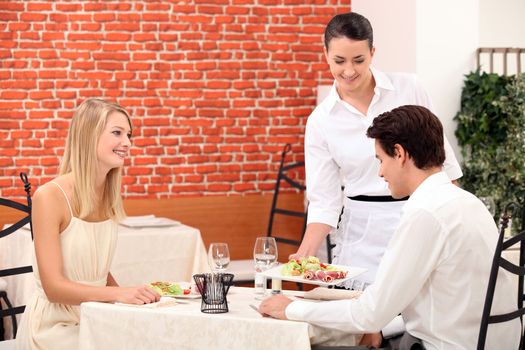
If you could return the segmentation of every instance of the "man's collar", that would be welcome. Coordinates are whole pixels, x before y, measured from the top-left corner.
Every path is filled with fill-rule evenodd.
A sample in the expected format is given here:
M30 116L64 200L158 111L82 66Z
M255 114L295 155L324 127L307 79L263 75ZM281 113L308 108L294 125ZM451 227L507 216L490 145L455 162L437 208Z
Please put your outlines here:
M417 187L415 191L411 194L409 199L405 205L404 210L408 210L415 204L428 197L433 188L443 185L452 183L447 175L444 171L440 171L434 174L433 174L428 177Z

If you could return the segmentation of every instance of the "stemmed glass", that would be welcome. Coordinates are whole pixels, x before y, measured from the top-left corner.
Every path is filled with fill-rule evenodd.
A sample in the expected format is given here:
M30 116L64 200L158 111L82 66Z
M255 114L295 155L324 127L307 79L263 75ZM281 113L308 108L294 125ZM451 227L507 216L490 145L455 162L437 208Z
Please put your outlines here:
M256 275L255 273L255 293L257 299L263 299L265 292L265 287L266 282L265 277L260 274L262 272L269 269L276 263L278 255L277 246L275 238L271 237L258 237L255 242L253 254L254 258Z
M211 243L209 247L208 255L210 266L213 272L220 273L225 272L228 265L230 261L230 256L228 246L226 243Z

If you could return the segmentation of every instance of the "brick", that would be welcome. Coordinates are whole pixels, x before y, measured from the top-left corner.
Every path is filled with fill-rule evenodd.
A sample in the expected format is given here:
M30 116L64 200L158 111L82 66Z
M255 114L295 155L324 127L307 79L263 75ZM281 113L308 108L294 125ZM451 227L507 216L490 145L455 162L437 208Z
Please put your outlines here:
M99 22L113 22L115 19L115 14L113 13L108 13L103 12L99 13L95 13L93 16L94 21Z
M0 11L13 11L20 12L24 11L24 3L9 2L1 3L0 1Z
M22 22L11 22L8 27L10 31L14 32L15 31L25 31L30 29L31 25L30 23Z
M11 131L11 135L13 139L24 139L28 138L32 136L32 132L30 131L18 131L14 130L16 131ZM3 122L1 120L0 123L0 129L2 129ZM18 123L16 123L16 126L12 128L14 129L18 129Z
M105 25L105 30L108 32L117 31L136 32L140 31L140 16L136 15L137 18L136 22L131 22L123 21L125 22L107 23ZM122 17L119 14L118 17Z
M147 63L145 63L139 62L141 63L133 62L128 62L126 65L126 69L129 70L150 70L151 68L151 64Z
M207 187L207 191L212 192L226 192L231 191L232 187L232 185L230 184L221 184L215 183L217 184L209 184Z
M4 167L13 166L14 164L13 160L10 158L5 158L0 156L0 167Z
M123 70L124 65L120 62L113 62L103 61L100 61L96 62L96 68L99 70L108 70L112 71L117 70Z
M30 98L34 100L46 99L50 99L54 97L53 96L52 92L48 91L32 91L30 94Z
M157 162L156 158L150 157L141 157L139 158L134 158L132 161L133 165L146 165L157 164Z
M40 160L40 165L47 166L59 166L60 162L58 158L56 157L42 157Z
M145 175L149 175L153 173L153 169L145 167L131 167L133 168L128 168L127 171L128 175L136 176Z
M188 192L201 193L205 191L206 189L205 185L173 185L170 187L170 191L174 193Z
M0 96L2 99L11 100L16 100L25 99L28 95L28 93L24 91L16 91L10 90L12 91L4 91L0 92Z
M29 67L28 66L28 62L25 60L4 60L2 63L2 68L20 69Z
M47 18L47 14L32 12L25 12L20 14L20 19L21 21L34 22L42 22Z

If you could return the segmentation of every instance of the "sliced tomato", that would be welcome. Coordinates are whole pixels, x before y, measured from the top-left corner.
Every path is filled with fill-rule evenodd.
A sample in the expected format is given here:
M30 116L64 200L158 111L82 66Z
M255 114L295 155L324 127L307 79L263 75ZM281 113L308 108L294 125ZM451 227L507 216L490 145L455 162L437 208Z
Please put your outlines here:
M328 265L326 264L320 263L320 267L324 269L326 269Z
M187 295L191 293L191 289L184 289L183 292L184 295Z

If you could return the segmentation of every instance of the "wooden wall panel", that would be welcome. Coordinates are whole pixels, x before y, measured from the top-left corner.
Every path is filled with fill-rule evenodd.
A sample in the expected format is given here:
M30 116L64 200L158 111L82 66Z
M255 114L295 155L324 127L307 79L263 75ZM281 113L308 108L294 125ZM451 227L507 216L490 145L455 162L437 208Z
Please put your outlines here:
M229 244L231 259L245 259L252 258L252 251L256 236L266 235L272 199L272 195L252 195L250 196L231 196L191 197L164 199L132 199L124 201L127 215L140 215L153 214L177 220L187 225L198 228L201 232L206 247L212 242L225 242ZM301 231L301 223L293 218L277 218L274 232L290 237L300 237ZM301 210L303 203L303 194L282 194L279 206L290 209ZM290 253L295 252L296 248L283 245L279 245L279 260L284 261Z

